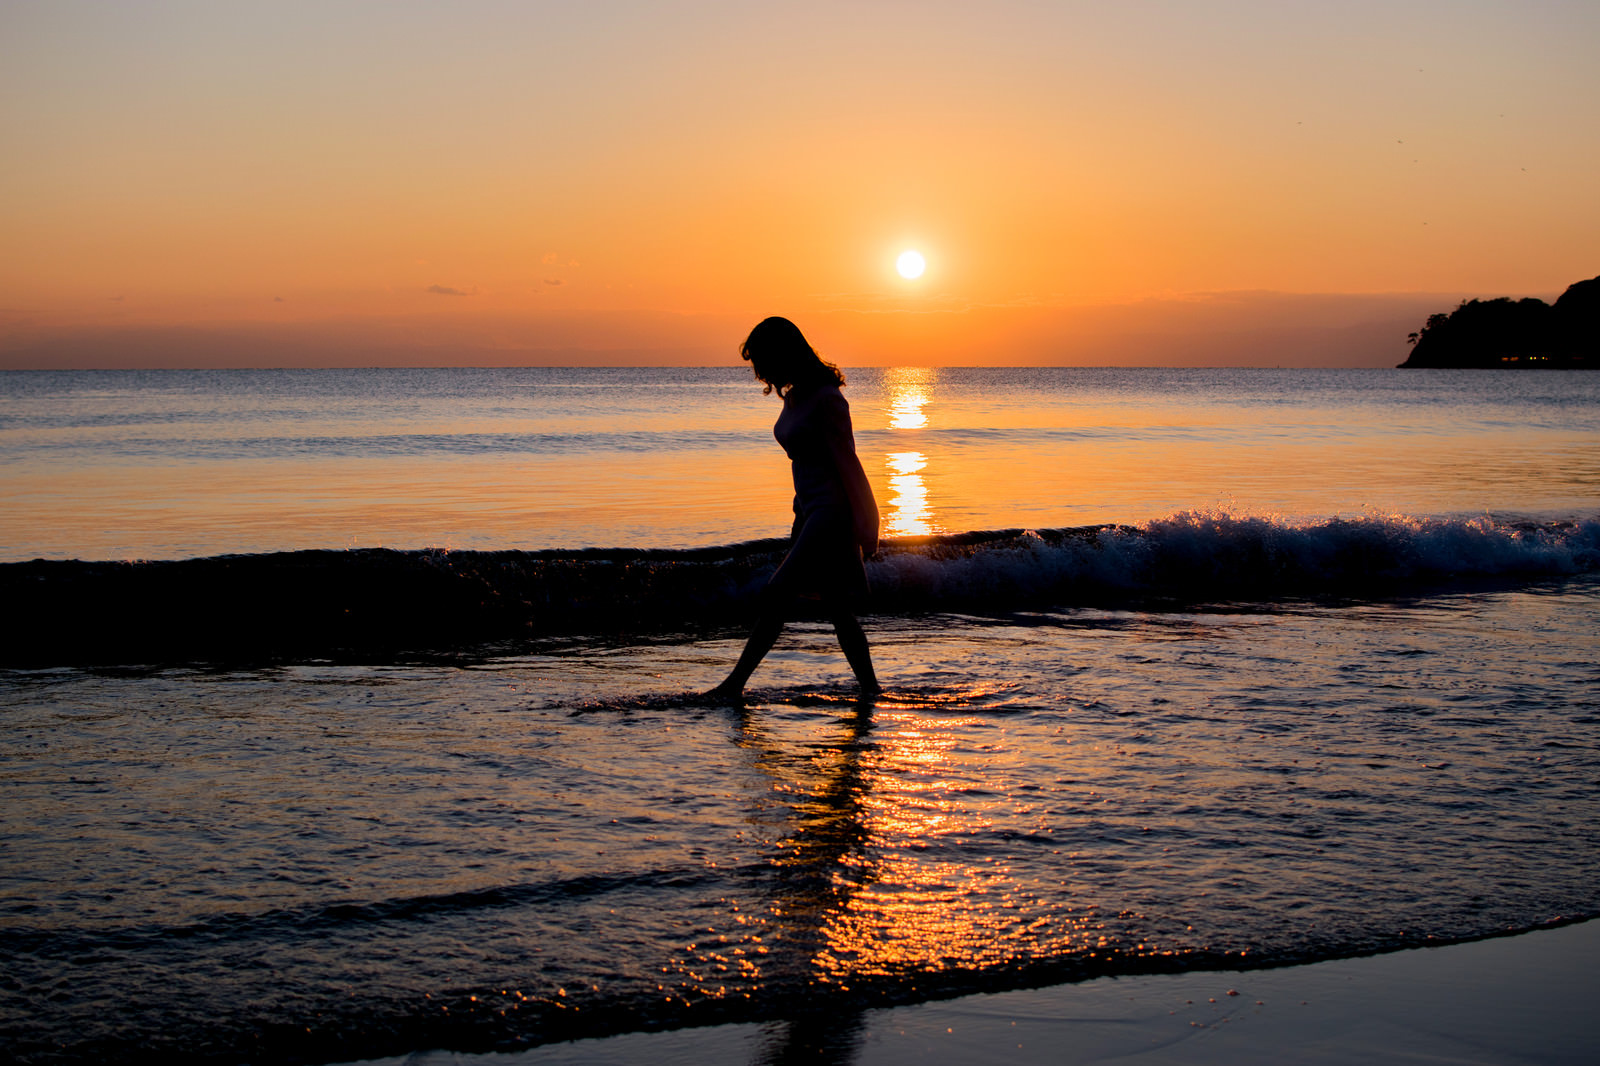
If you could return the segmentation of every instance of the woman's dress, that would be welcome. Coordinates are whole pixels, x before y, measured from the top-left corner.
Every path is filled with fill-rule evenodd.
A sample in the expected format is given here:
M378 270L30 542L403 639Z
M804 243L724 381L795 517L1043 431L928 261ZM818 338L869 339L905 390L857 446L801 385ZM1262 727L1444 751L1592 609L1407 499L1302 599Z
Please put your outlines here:
M876 549L878 511L855 450L848 403L834 383L793 388L784 395L784 407L774 427L774 435L791 460L794 486L794 521L789 552L771 580L771 587L796 596L853 602L865 598L868 588L862 554Z

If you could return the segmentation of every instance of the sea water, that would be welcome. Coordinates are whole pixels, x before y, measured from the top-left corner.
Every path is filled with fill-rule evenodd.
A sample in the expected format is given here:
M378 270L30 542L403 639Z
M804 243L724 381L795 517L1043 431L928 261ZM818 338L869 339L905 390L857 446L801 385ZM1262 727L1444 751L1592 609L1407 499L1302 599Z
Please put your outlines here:
M1600 378L1561 372L852 370L858 448L899 544L871 569L889 610L864 618L888 695L862 705L826 626L793 624L737 709L692 697L721 678L739 649L739 623L560 632L364 662L313 656L259 663L149 662L7 670L0 685L0 1049L17 1061L333 1061L426 1048L509 1049L579 1035L801 1015L845 1059L861 1011L875 1005L1120 973L1281 964L1503 932L1600 914L1600 695ZM782 533L787 471L769 432L776 404L736 370L28 373L0 378L7 558L161 558L383 544L397 548L708 547ZM999 527L1039 529L968 548L913 538Z
M707 546L787 533L790 492L786 460L770 434L778 406L741 367L711 368L9 372L0 376L0 559L170 559L240 552L356 547L509 549ZM884 512L886 535L1144 521L1194 509L1303 518L1372 514L1575 518L1600 511L1600 380L1580 372L1003 368L850 369L848 387L859 453Z

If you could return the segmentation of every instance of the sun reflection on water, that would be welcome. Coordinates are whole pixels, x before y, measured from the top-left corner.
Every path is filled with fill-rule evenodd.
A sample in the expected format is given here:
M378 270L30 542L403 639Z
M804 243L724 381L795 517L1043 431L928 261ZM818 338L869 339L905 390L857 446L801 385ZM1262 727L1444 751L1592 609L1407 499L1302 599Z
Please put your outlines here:
M890 391L889 404L889 427L896 429L921 429L927 426L928 418L924 409L928 400L926 386L928 378L906 377L906 371L931 376L930 372L915 368L889 368L887 382Z
M821 927L819 949L812 964L820 980L842 982L872 976L1016 962L1046 941L1057 951L1080 946L1099 932L1092 916L1051 913L1033 887L1018 881L1002 854L977 864L941 858L942 841L984 838L995 831L996 819L960 748L977 724L970 718L879 708L872 736L875 742L861 778L860 814L872 846L864 864L849 873L853 891L840 893Z
M992 972L1002 983L1045 963L1057 975L1099 971L1115 960L1183 952L1147 934L1148 917L1132 907L1107 910L1090 872L1075 869L1072 842L1109 831L1103 812L1084 810L1069 816L1016 774L1037 769L1039 752L1009 750L1007 685L896 691L870 703L819 695L735 710L729 735L749 772L750 791L741 798L740 858L726 874L716 872L720 895L703 900L704 916L676 931L681 940L651 978L664 1006L689 1011L711 1001L755 1000L786 989L826 998L828 1010L770 1027L759 1063L811 1060L816 1046L834 1047L849 1062L876 988L948 987L940 975ZM1065 741L1048 756L1075 780L1100 781L1114 770L1100 761L1100 747ZM1062 858L1039 864L1043 848Z
M928 465L922 452L901 452L888 454L886 464L891 472L889 483L892 493L889 502L890 511L886 525L888 534L893 536L924 535L934 532L926 485L921 472Z
M924 452L915 450L894 451L886 455L886 465L890 473L888 482L891 492L885 524L885 534L892 536L929 535L940 529L932 517L924 474L929 462ZM937 372L929 368L895 367L885 371L888 423L891 431L914 431L928 428L929 418L926 409Z
M876 978L1025 963L1038 954L1092 953L1107 943L1103 920L1092 907L1077 911L1052 904L1048 887L1016 875L1001 826L1017 814L999 801L973 763L970 736L984 724L970 717L881 704L843 721L844 734L790 748L768 724L747 717L737 742L750 751L772 790L761 819L776 816L770 861L775 878L754 917L780 955L745 956L736 963L756 982L801 972L810 983L843 991ZM949 845L963 845L993 837L993 853L979 860L950 858ZM696 973L704 981L716 961L702 953Z

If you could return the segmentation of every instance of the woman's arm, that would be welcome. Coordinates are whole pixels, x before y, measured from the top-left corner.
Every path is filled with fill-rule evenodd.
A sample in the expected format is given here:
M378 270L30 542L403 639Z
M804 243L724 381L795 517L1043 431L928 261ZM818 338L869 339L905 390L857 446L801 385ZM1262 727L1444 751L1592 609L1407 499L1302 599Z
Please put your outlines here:
M870 485L855 450L851 446L847 454L837 459L850 501L856 541L860 547L864 557L870 557L878 551L880 515Z
M854 536L865 557L877 552L879 533L879 511L868 480L855 449L847 401L836 393L837 401L828 403L826 438L831 458L841 484L845 490L852 514Z

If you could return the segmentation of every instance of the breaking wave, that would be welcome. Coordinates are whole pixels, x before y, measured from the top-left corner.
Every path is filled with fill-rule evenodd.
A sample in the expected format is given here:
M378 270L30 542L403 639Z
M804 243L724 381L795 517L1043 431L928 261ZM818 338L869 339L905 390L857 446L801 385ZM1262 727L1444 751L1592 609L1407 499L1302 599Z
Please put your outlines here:
M1304 522L1212 512L1185 512L1141 525L973 534L893 545L869 568L876 589L890 599L932 607L942 602L1007 604L1041 597L1067 603L1118 596L1247 599L1350 593L1369 595L1421 585L1436 586L1503 578L1546 578L1600 571L1600 521L1500 523L1490 519L1421 518L1396 515Z
M773 539L689 550L612 549L524 551L320 550L147 562L38 561L0 565L0 589L25 625L4 651L5 662L25 663L420 651L522 636L649 632L742 621L787 543ZM1143 524L983 531L887 540L869 566L873 612L988 610L1148 601L1238 601L1310 596L1369 596L1473 586L1488 580L1541 580L1600 572L1600 518L1539 522L1392 515L1300 521L1212 512L1184 512Z

